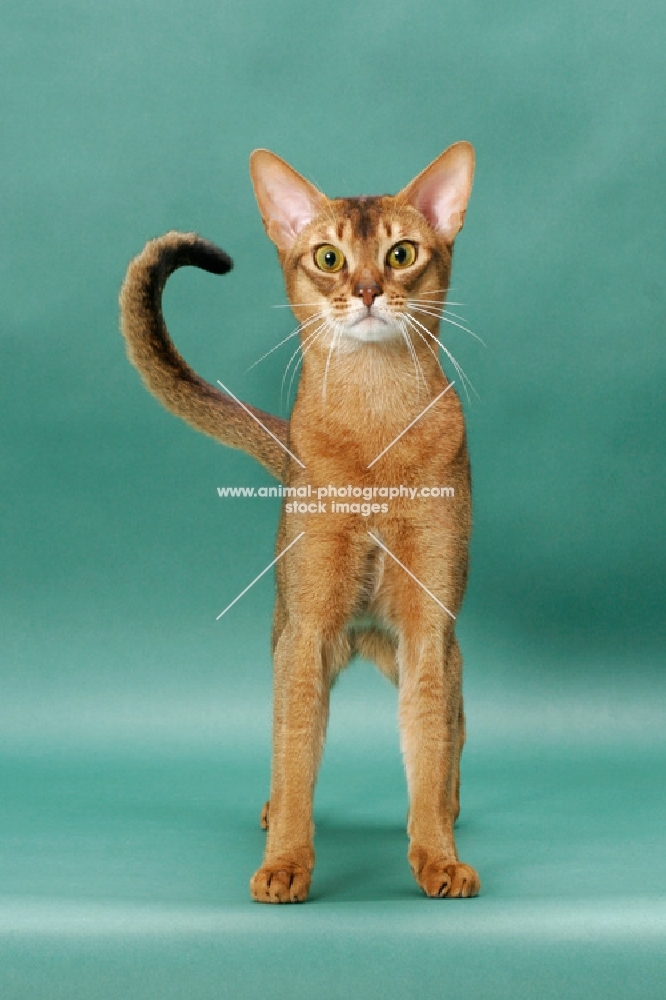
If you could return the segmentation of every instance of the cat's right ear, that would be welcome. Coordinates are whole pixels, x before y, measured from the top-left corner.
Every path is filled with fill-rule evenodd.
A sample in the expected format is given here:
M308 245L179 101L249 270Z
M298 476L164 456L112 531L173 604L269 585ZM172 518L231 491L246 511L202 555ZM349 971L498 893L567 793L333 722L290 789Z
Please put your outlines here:
M281 251L289 250L298 234L322 209L326 197L279 157L265 149L253 150L250 159L250 173L258 205L268 236Z

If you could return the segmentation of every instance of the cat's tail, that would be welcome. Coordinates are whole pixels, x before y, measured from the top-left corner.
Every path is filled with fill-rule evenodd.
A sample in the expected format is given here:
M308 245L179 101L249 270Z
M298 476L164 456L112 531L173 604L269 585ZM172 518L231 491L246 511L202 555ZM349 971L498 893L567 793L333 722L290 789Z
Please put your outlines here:
M165 407L197 429L227 445L247 452L264 466L279 480L283 479L285 451L264 427L286 446L288 425L286 421L252 407L247 409L196 374L179 354L170 337L163 317L161 299L167 279L179 266L192 265L215 274L226 274L233 266L231 258L222 250L192 233L171 232L147 243L144 249L130 264L120 293L121 329L126 341L129 358L141 375L147 387Z

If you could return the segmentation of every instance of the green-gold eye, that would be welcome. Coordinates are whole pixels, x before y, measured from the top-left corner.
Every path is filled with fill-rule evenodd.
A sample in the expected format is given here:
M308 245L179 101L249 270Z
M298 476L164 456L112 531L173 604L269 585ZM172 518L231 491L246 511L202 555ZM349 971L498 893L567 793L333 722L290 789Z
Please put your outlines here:
M392 247L387 254L386 261L389 266L395 269L403 269L409 267L415 262L417 255L417 249L414 243L407 241L401 241Z
M317 267L323 271L331 273L339 271L343 266L345 262L345 257L341 250L330 244L324 244L316 249L314 253L314 260Z

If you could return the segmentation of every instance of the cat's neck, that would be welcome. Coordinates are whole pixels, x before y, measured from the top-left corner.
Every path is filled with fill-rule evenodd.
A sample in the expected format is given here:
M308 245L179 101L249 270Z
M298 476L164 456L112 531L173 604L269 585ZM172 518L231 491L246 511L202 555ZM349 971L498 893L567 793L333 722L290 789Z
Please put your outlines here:
M298 405L306 405L310 409L318 405L323 418L358 425L359 416L383 423L393 420L403 421L413 411L418 412L447 385L447 380L438 358L433 351L418 343L413 344L413 354L403 340L353 344L331 351L325 346L313 345L304 356L298 394Z
M425 346L413 344L414 356L403 342L368 343L329 353L327 348L315 345L305 353L298 392L291 419L292 440L306 454L308 466L334 450L340 463L365 468L387 443L401 434L446 388L449 382L437 358ZM455 392L446 393L424 422L418 421L416 432L410 432L410 441L416 450L409 461L416 461L421 438L424 456L436 452L435 441L448 437L457 440L462 432L462 413Z

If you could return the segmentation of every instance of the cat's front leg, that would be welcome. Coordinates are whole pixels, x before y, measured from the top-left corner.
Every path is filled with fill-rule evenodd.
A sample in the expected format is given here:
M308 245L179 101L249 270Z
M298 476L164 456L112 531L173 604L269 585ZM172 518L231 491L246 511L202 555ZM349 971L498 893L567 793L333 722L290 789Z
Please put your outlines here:
M276 616L274 662L273 753L267 839L264 861L250 882L253 899L263 902L299 902L307 898L314 861L312 805L314 789L325 738L331 682L348 661L352 651L344 627L352 611L361 582L368 545L366 534L324 525L312 527L279 567L278 580L282 610Z
M461 656L451 627L428 627L424 623L420 628L404 633L399 646L400 680L399 700L401 737L410 801L408 831L410 843L408 857L415 879L426 894L432 897L464 897L478 895L481 880L474 869L458 860L453 828L458 808L457 782L461 740Z
M314 862L312 803L315 782L324 742L328 712L330 684L319 638L315 632L293 625L287 625L279 638L275 652L273 754L270 799L270 819L264 861L251 880L251 894L256 901L274 903L303 901L307 898Z

